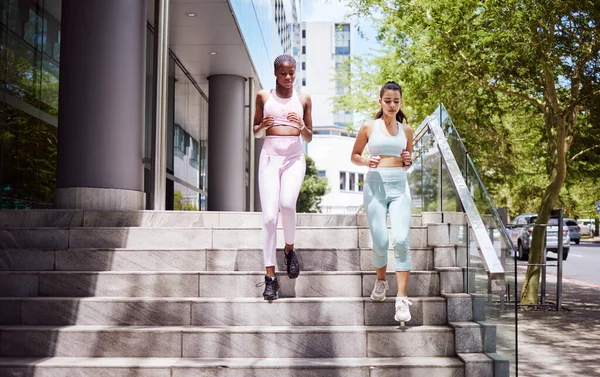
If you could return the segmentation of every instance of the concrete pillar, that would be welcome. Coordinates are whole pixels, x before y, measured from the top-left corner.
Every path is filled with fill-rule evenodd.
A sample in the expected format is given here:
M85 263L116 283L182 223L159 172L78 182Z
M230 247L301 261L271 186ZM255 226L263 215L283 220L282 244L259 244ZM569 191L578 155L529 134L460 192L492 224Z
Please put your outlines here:
M209 77L209 113L208 138L207 179L208 193L207 202L209 211L245 211L246 207L245 162L246 145L244 135L247 122L244 115L245 97L245 77L233 75L215 75Z
M58 145L58 163L56 201L57 208L107 210L139 210L145 208L145 199L142 161L143 157L146 54L146 0L63 0L62 2Z

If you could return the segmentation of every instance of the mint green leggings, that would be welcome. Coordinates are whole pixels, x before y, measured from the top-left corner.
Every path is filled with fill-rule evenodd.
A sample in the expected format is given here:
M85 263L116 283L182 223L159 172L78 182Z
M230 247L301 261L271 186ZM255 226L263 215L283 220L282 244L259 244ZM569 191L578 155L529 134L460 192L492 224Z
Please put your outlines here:
M387 256L389 244L387 225L387 215L389 210L391 226L392 245L395 255L395 271L410 271L412 266L409 245L409 236L412 206L410 193L408 185L406 171L402 168L371 168L366 176L363 195L364 201L364 207L368 218L373 244L372 263L377 268L381 268L387 265L388 258Z

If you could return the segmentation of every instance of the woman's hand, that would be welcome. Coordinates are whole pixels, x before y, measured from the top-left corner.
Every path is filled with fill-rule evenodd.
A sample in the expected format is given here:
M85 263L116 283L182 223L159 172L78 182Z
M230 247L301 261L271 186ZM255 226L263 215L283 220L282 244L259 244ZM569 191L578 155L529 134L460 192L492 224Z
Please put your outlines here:
M380 162L381 158L380 156L370 156L368 160L368 166L371 168L377 168Z
M299 115L293 112L289 112L287 116L287 118L289 121L294 122L298 124L298 129L301 130L305 127L304 121L301 119Z
M270 115L264 117L260 124L259 131L266 130L274 125L274 117Z
M412 163L412 159L411 152L405 149L403 149L400 156L404 164L404 166L410 166Z

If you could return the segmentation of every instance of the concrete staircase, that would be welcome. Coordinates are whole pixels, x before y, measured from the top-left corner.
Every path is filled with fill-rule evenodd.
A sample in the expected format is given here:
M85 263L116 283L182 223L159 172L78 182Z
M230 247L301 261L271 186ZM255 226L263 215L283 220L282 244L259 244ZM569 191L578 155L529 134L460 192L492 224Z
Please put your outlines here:
M280 274L280 299L270 303L262 299L262 288L254 286L263 280L260 223L260 214L248 213L186 212L95 212L51 211L0 211L0 376L69 377L73 376L152 377L217 376L388 376L467 377L508 376L508 365L495 355L495 327L485 323L479 299L463 292L463 269L456 264L463 253L457 243L465 231L463 214L433 213L413 216L410 240L413 264L408 293L413 303L409 331L400 332L394 319L395 273L389 271L390 299L380 303L371 302L369 295L376 278L371 268L371 241L365 215L298 214L297 246L302 272L297 280L289 280L285 273ZM280 250L278 271L285 271Z

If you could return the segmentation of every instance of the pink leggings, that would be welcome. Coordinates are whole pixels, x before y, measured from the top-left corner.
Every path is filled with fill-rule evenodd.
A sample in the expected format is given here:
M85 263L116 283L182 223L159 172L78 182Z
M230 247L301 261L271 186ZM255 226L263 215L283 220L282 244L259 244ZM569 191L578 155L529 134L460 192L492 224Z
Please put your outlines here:
M296 204L305 173L306 164L299 136L266 136L261 153L259 167L259 188L263 217L263 252L265 267L276 266L277 225L279 210L281 214L285 244L291 244L295 243L296 215Z

